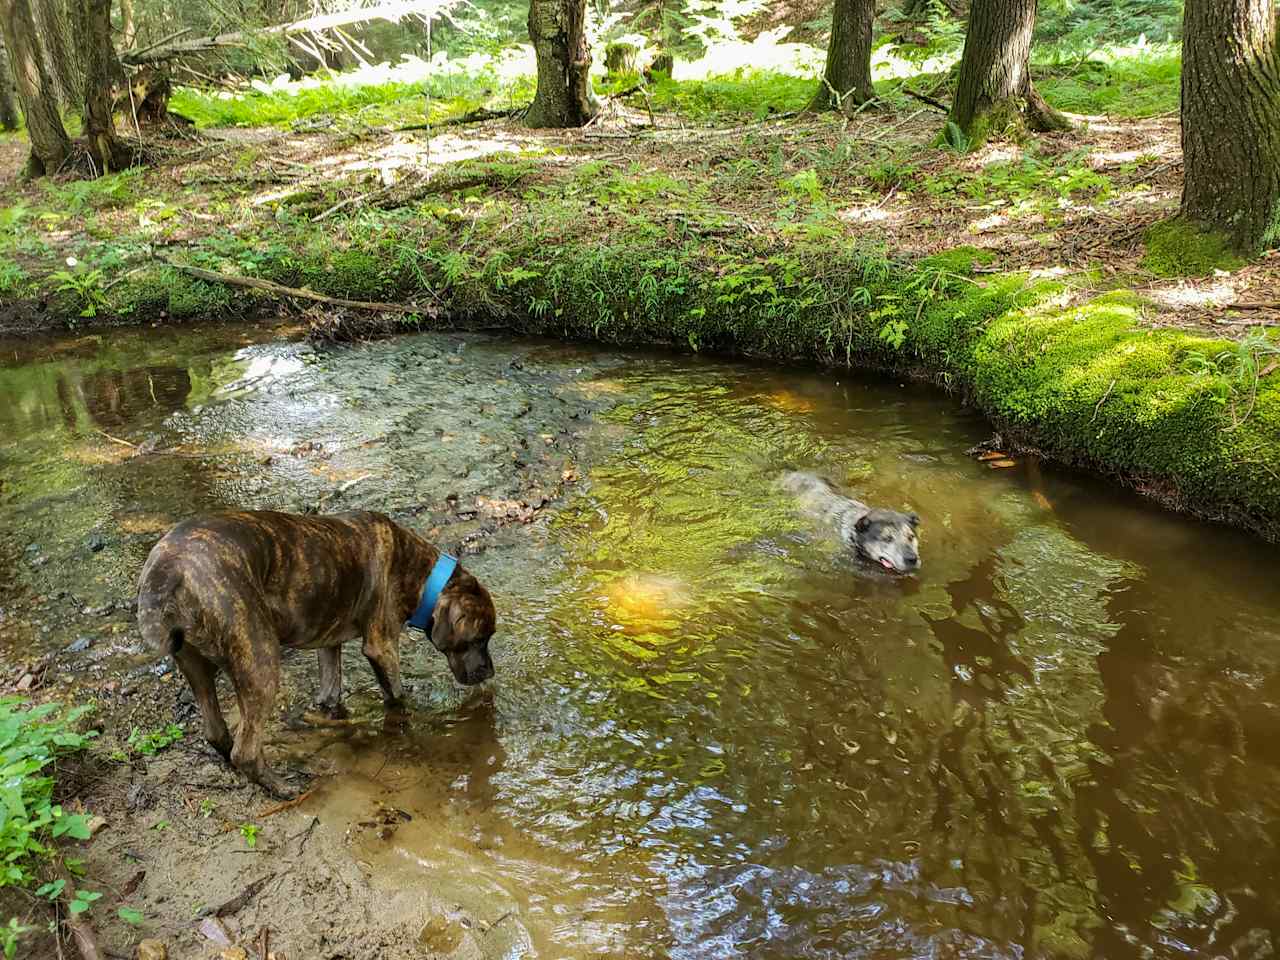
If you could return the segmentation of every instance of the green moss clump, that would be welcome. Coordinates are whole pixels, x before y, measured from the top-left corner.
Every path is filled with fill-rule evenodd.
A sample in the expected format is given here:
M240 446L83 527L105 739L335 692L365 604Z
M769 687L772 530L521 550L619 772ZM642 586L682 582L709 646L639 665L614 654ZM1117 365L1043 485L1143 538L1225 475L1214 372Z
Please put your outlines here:
M1245 262L1230 250L1224 237L1210 230L1192 225L1178 216L1156 224L1148 229L1145 236L1147 252L1142 261L1142 266L1159 277L1195 277L1211 275L1217 269L1235 269Z

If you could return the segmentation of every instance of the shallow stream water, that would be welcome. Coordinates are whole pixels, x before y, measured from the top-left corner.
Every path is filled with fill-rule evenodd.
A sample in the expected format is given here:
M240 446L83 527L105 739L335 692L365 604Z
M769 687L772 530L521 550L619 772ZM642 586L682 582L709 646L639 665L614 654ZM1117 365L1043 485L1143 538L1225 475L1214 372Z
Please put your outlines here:
M1027 461L996 471L964 454L988 434L982 421L929 390L829 373L458 335L418 335L357 347L320 349L246 328L129 332L55 342L0 344L0 631L7 659L56 650L60 666L86 684L106 676L133 638L122 612L147 549L172 521L218 506L384 510L455 549L498 598L497 679L480 692L457 689L429 645L405 640L414 719L391 731L358 652L346 658L354 725L278 730L272 756L327 775L312 802L323 817L355 817L371 797L413 813L415 820L358 854L393 882L480 891L507 929L505 955L709 958L1084 957L1265 957L1280 951L1280 569L1276 550L1235 533L1171 516L1101 484ZM922 571L902 579L858 563L795 511L773 482L787 465L820 470L872 503L920 513ZM314 662L292 665L296 699L314 690ZM424 950L448 951L450 931L424 929Z

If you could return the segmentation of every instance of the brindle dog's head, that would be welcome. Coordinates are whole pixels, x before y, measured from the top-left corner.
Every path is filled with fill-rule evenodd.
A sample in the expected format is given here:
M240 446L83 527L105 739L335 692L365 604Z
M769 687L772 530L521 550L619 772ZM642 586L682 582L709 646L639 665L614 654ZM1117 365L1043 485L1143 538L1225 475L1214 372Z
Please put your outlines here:
M469 685L477 684L494 676L494 667L487 646L496 626L496 611L488 591L471 575L460 569L442 593L435 609L431 640L436 649L444 654L457 681Z
M857 521L851 539L851 544L860 555L892 572L907 573L917 570L920 566L916 529L920 518L914 513L902 513L892 510L876 508L871 510Z

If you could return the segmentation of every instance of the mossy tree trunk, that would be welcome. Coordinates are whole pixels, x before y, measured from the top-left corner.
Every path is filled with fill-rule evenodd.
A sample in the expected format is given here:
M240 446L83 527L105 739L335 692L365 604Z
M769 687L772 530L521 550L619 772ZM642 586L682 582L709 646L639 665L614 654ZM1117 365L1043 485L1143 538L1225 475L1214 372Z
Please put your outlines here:
M110 18L111 0L80 0L81 33L83 38L85 100L84 133L88 151L98 174L124 169L135 161L133 150L117 135L113 115L114 99L111 91L117 80L123 80L123 73L112 44Z
M875 12L875 0L835 0L833 11L833 24L824 73L819 88L807 109L811 111L839 110L846 111L866 103L875 98L870 66Z
M1069 128L1069 123L1061 114L1053 110L1034 89L1030 73L1030 53L1038 0L973 0L960 67L956 93L948 119L976 146L994 133L1015 132L1024 127L1041 132Z
M1280 61L1274 0L1186 0L1184 16L1181 119L1185 178L1180 212L1185 221L1221 234L1236 251L1251 255L1280 240Z
M57 171L71 154L71 143L64 126L59 108L60 98L57 86L40 44L29 0L0 0L0 32L10 59L18 98L25 120L31 148L28 170L30 175L37 176Z
M586 0L531 0L527 26L537 61L537 86L534 100L525 119L530 127L581 127L597 114L599 105L592 92L588 74L591 58L585 31Z
M9 60L3 42L0 42L0 130L16 130L19 121Z

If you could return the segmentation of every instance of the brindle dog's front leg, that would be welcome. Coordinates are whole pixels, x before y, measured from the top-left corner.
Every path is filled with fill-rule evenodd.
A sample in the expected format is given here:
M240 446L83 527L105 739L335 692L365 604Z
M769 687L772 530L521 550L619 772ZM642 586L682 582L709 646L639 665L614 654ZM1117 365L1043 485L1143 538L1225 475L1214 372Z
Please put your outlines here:
M363 652L369 662L383 692L385 707L390 710L402 710L405 705L400 677L399 656L399 632L375 625L371 627L363 646Z
M317 706L326 717L335 720L348 719L348 712L342 702L342 669L341 665L342 649L341 645L318 649L319 663L319 688L317 700Z

